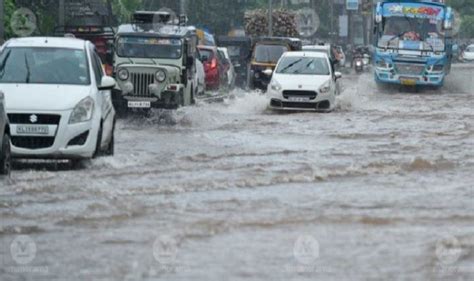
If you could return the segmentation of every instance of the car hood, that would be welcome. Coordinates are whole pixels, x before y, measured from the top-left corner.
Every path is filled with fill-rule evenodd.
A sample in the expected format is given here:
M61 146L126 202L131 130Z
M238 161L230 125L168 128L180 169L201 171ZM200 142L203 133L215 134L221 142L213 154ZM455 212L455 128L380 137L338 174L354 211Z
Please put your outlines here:
M23 84L0 84L0 91L4 91L7 110L22 111L59 111L73 109L81 100L90 95L90 86L64 85Z
M474 52L464 52L464 56L465 58L474 59Z
M287 89L295 89L293 90L302 89L309 89L316 90L320 88L323 84L331 80L331 76L313 75L302 75L280 74L273 74L273 80L278 82L284 90Z

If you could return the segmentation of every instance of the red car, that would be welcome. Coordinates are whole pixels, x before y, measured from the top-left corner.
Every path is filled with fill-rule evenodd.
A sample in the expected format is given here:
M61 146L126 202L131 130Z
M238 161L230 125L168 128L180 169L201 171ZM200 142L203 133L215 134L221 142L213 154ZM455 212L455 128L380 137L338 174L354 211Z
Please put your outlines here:
M217 48L212 46L198 46L199 56L200 61L203 63L204 67L205 75L205 79L206 89L211 90L219 90L223 84L224 86L226 77L224 66L222 62L219 59Z

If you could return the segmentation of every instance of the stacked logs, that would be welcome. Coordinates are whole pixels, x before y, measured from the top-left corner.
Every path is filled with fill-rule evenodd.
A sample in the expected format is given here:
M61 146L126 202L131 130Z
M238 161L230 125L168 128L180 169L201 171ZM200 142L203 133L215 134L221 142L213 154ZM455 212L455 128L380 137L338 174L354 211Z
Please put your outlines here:
M281 37L297 37L298 33L296 21L296 13L283 9L273 10L273 35ZM245 26L245 30L247 35L256 37L261 36L268 36L268 10L260 9L256 9L258 10L247 11L244 18Z

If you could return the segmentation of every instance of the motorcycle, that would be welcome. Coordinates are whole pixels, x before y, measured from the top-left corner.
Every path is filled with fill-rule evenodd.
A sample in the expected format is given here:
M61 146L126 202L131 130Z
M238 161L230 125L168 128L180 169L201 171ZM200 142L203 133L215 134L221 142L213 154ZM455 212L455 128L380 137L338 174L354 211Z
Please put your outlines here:
M354 58L354 63L353 61L354 68L357 73L359 73L363 72L364 68L364 60L362 56L357 56L355 57Z

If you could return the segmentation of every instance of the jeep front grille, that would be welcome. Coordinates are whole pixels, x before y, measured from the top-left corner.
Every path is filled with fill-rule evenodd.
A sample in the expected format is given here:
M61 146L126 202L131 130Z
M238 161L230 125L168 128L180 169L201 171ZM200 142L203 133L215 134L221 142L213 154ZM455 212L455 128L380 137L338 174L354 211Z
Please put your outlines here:
M149 97L153 94L150 93L149 86L150 84L154 83L154 75L149 73L131 73L131 81L133 85L134 90L133 93L134 96L145 97Z

